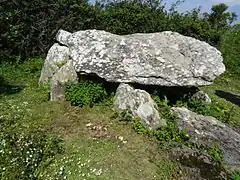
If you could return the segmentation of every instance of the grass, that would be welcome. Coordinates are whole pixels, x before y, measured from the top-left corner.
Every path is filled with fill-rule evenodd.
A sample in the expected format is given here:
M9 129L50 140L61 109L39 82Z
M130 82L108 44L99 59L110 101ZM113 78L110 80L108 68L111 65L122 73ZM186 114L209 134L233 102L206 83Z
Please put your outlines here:
M38 87L38 81L43 61L35 59L20 65L1 64L0 73L2 77L0 77L0 119L20 119L18 123L26 127L30 128L40 127L45 129L49 133L56 134L63 139L63 152L57 154L53 157L45 160L42 164L36 171L39 179L68 179L72 180L79 179L119 179L117 180L126 179L142 179L146 180L157 179L172 179L181 176L185 174L178 175L181 171L181 167L178 163L171 160L168 156L168 152L160 147L160 145L146 136L136 133L130 126L126 126L124 122L120 122L115 119L111 119L113 112L110 105L99 105L92 108L86 107L83 108L71 106L69 102L49 102L49 91L48 87ZM231 117L226 123L232 126L236 127L240 126L240 108L236 101L240 93L240 79L236 77L232 77L225 75L216 80L214 84L210 86L202 88L217 103L232 110ZM227 96L222 96L216 95L216 90L230 93L232 99ZM0 169L1 176L4 169ZM4 178L9 180L9 177Z
M63 152L57 154L53 157L45 160L40 167L36 169L37 179L44 179L119 179L147 179L171 179L178 176L180 169L179 164L170 160L166 151L161 149L157 143L145 136L135 133L131 127L110 118L113 112L110 106L96 106L89 108L72 107L69 102L49 102L48 88L38 86L38 79L40 75L40 68L36 68L42 65L43 60L32 60L20 65L13 65L3 64L0 69L2 78L0 97L0 115L2 119L7 119L15 121L23 127L27 127L26 130L38 127L44 128L49 133L56 134L63 139ZM1 179L11 179L11 177L4 177L4 169L0 169ZM7 162L3 162L7 165L15 166ZM13 180L18 174L12 176Z
M215 104L218 104L219 110L220 111L228 111L229 117L223 122L228 124L231 126L240 128L240 77L235 76L231 76L227 74L225 74L215 80L214 84L202 88L210 97ZM221 119L222 118L218 119L221 120Z
M67 157L70 157L65 165L68 176L68 179L78 179L80 176L89 174L88 178L99 179L142 179L144 176L144 179L170 179L178 170L178 165L166 158L167 154L161 150L156 143L150 141L145 136L140 136L127 126L110 119L109 116L112 111L107 107L96 107L91 109L89 108L83 109L75 108L70 114L66 114L67 117L62 120L57 121L50 125L53 131L60 133L64 138L67 143L66 150L68 153ZM93 127L98 127L100 130L95 131ZM86 127L90 122L92 127ZM70 160L73 166L69 165ZM60 156L60 163L62 159Z

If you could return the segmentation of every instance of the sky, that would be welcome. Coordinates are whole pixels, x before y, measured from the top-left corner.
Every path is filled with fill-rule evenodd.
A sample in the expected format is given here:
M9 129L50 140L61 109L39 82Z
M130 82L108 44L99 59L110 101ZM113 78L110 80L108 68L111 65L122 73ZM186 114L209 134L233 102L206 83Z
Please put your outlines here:
M194 8L201 6L202 12L209 12L212 6L213 5L221 3L224 3L228 5L229 7L229 11L232 12L236 12L237 16L238 14L238 20L236 21L240 23L240 0L185 0L185 2L180 5L179 4L178 10L182 12L193 9ZM176 2L176 0L163 0L163 3L167 3L166 4L168 8L173 2Z

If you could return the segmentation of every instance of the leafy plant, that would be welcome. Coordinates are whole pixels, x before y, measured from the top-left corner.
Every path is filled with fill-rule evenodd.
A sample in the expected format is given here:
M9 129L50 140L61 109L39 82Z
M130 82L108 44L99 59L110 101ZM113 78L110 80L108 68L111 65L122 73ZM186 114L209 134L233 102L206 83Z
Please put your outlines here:
M167 125L168 126L164 126L153 132L153 136L157 138L160 142L161 143L163 144L167 142L176 142L182 144L189 140L189 136L186 130L185 129L181 130L178 128L176 124L172 122L168 122Z
M193 98L187 98L181 101L177 101L175 105L173 106L181 107L185 107L194 112L205 116L210 116L214 117L220 121L226 123L231 124L232 122L232 118L234 114L235 110L234 106L230 106L227 104L223 102L213 98L211 103L206 102Z
M231 180L240 180L240 172L236 172L232 174Z
M221 166L223 166L224 162L223 157L223 153L224 153L222 149L215 143L211 146L206 148L208 153L212 158L214 165Z
M186 13L181 13L177 12L176 8L180 1L177 1L168 11L161 0L148 1L144 0L137 0L126 1L118 0L114 1L102 0L94 4L90 4L87 0L76 1L60 0L44 0L40 1L36 0L29 1L23 0L16 0L14 1L5 1L1 4L0 9L1 14L0 19L1 28L0 45L0 55L1 61L10 59L16 61L25 60L30 57L41 56L45 56L50 46L54 43L54 39L59 29L63 29L67 31L74 32L79 30L92 29L101 29L112 33L119 34L145 33L160 32L168 30L173 31L205 41L215 46L219 46L223 35L226 31L231 29L231 24L236 18L236 14L227 12L228 6L224 4L216 5L212 7L212 12L208 13L204 13L204 16L199 16L200 9L196 8ZM229 39L234 39L234 47L226 46L221 47L226 53L228 67L233 68L235 63L230 61L237 61L237 59L231 60L231 54L225 51L231 49L236 53L237 38L232 37Z
M134 123L132 125L133 129L139 134L141 134L145 135L149 134L149 130L145 127L144 126L140 121L142 120L138 117L137 116L134 120Z
M176 119L176 115L171 111L171 107L168 104L169 102L166 96L165 96L163 100L161 100L159 96L154 96L153 99L156 103L159 109L159 111L163 118L168 120L170 121L174 121Z
M220 49L224 58L223 57L224 63L228 72L228 74L230 74L234 76L239 77L240 73L240 54L239 50L240 44L240 24L236 24L232 29L233 30L229 31L222 36L221 47Z
M102 102L107 98L107 93L105 89L104 89L102 85L88 81L82 81L77 84L73 84L69 85L66 86L66 100L70 101L72 105L77 106L83 107L84 106L88 106L92 107L94 104Z
M187 103L187 107L191 110L198 113L199 114L205 115L209 115L211 110L211 105L208 103L202 102L204 101L194 99L190 99Z
M126 109L128 110L121 111L119 115L121 119L119 120L122 121L127 122L131 122L133 120L133 116L131 110L130 109Z

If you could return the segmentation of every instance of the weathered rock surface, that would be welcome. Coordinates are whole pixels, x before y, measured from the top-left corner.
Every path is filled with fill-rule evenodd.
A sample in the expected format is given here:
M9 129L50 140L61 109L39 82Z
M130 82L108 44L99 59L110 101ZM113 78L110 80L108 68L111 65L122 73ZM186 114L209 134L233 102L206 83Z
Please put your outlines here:
M133 116L135 117L139 117L141 119L141 123L147 128L151 130L167 124L166 123L165 120L161 119L158 112L157 108L159 108L157 106L151 97L150 94L143 90L138 89L134 89L134 88L127 84L120 84L117 90L116 94L114 98L114 108L118 111L126 110L130 110L131 111Z
M183 147L179 148L173 148L171 151L171 155L174 160L178 161L182 165L182 169L187 172L188 176L189 177L184 178L184 180L212 180L218 180L227 179L227 175L226 171L222 168L218 166L214 166L212 162L212 157L206 153L203 152L197 149L193 149L186 147Z
M185 108L174 107L172 110L177 113L178 117L178 122L179 128L183 128L187 129L191 138L190 140L196 143L204 144L208 145L213 143L214 142L218 142L221 147L224 151L224 158L226 162L234 168L236 168L240 170L240 134L216 119L212 117L199 115L193 112L192 112Z
M53 101L60 100L64 100L65 98L64 93L65 95L65 85L68 83L76 83L78 82L78 78L77 74L74 69L70 62L68 62L59 69L58 72L53 75L51 86L51 94L50 92L51 100Z
M61 30L57 34L56 38L60 45L54 45L49 51L40 81L44 82L46 78L43 77L52 75L48 71L49 67L55 67L55 62L68 56L74 67L76 72L84 74L93 73L106 80L112 82L136 83L150 85L173 86L199 86L211 84L213 80L225 71L225 67L223 63L221 53L215 48L204 42L169 31L157 33L141 34L134 34L121 36L98 30L88 30L71 33Z
M69 48L64 46L62 46L57 43L55 43L50 49L45 60L45 62L41 72L41 77L40 75L39 83L42 84L40 83L46 84L50 82L51 83L52 78L55 73L65 64L69 61Z
M207 93L206 93L202 91L199 91L194 94L193 95L191 98L197 100L208 103L211 103L211 100Z

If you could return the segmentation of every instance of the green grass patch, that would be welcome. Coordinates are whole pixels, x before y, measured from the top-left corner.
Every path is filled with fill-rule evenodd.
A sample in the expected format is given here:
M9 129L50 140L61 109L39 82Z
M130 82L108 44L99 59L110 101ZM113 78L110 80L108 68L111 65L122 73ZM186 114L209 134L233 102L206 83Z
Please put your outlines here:
M155 99L160 109L161 115L168 121L168 125L152 133L145 129L138 118L132 120L129 116L129 112L122 112L122 122L111 118L112 112L110 98L105 99L97 102L92 100L99 98L84 97L85 102L98 105L91 108L87 105L82 108L78 106L73 108L70 102L49 102L49 87L38 87L38 81L43 60L39 59L34 59L21 64L1 64L0 103L1 131L0 142L5 142L6 146L2 147L8 154L1 154L1 163L0 168L1 179L16 179L18 174L24 172L17 179L51 179L81 179L126 179L126 177L130 179L172 179L179 176L181 166L177 163L170 160L166 149L163 149L163 144L167 144L170 142L175 142L184 144L188 142L187 132L179 131L174 121L176 117L170 110L167 99L160 100L157 96ZM233 108L233 112L228 120L220 119L222 121L235 126L239 125L240 107L226 98L222 98L215 94L216 90L226 91L235 95L240 93L239 79L231 77L225 75L216 80L215 84L202 89L209 94L213 101L217 105L214 111L210 107L210 113L215 112L217 117L223 117L221 113L229 112L227 110ZM215 160L216 163L221 163L221 151L217 148L209 148L209 152ZM83 90L78 85L77 92L84 95L84 91L91 94L90 86L84 86ZM201 110L205 112L207 107L193 103L192 106ZM26 164L26 160L29 155L28 150L36 160L32 160ZM10 163L11 159L17 157L22 157L22 159L18 159L16 163ZM104 90L98 87L94 83L93 87L105 94ZM26 145L31 142L31 147ZM126 126L129 122L132 126ZM98 94L96 90L92 93ZM150 137L154 134L154 138ZM36 150L30 151L35 148Z
M108 98L101 104L92 108L86 106L83 108L71 106L69 102L49 102L49 91L48 87L38 87L38 81L43 60L34 59L31 61L27 61L23 64L16 65L6 64L2 64L1 69L1 75L5 82L1 84L0 103L0 111L1 121L4 125L5 130L1 132L0 142L6 142L7 146L3 148L7 153L1 154L1 160L0 171L1 179L72 179L126 179L126 177L130 179L171 179L179 174L180 170L179 165L168 158L168 153L160 148L158 144L149 139L134 132L131 127L126 126L110 118L112 113L111 106L109 106ZM11 159L17 157L22 157L15 163L11 163ZM12 87L20 87L22 88L12 92ZM29 159L30 155L36 158ZM89 122L92 126L88 127ZM27 145L31 142L31 146ZM22 151L18 149L22 147Z

